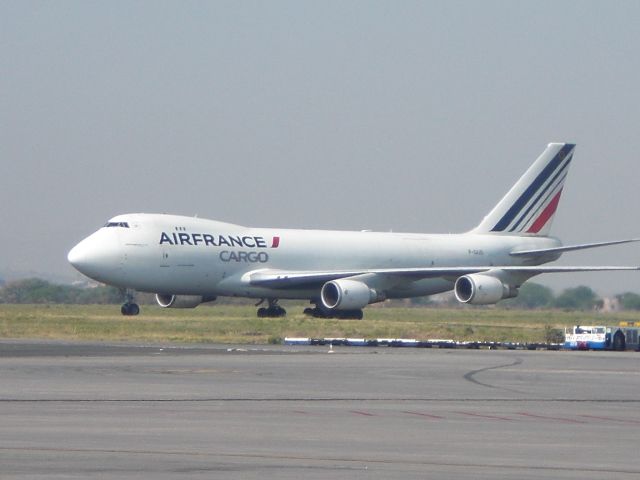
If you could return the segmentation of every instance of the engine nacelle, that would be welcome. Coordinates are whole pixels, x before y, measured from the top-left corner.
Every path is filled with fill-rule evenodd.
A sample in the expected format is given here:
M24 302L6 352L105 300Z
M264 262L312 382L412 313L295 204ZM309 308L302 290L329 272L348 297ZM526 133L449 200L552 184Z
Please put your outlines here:
M385 299L381 295L364 283L356 280L342 279L326 282L321 289L321 301L324 307L329 310L355 310L360 309L373 302L379 301Z
M459 302L479 305L494 304L503 299L515 297L518 295L518 288L505 284L499 279L493 276L478 274L463 275L456 280L454 290L456 298Z
M163 308L194 308L203 303L213 301L217 298L215 297L206 297L194 295L180 295L160 294L156 294L155 297L159 306Z

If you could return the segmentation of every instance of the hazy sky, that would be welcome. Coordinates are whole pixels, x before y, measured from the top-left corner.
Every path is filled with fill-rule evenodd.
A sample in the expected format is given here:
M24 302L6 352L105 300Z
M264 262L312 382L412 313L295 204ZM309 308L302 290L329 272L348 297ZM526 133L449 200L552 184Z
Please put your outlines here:
M568 243L640 236L639 190L640 38L640 2L485 1L481 2L339 1L186 2L0 1L0 250L0 275L44 273L70 279L78 277L66 261L67 250L116 214L142 211L187 214L254 226L458 233L474 227L551 141L570 141L579 144L552 232ZM640 292L640 273L546 275L535 279L556 288L586 284L603 293ZM640 244L564 255L562 264L640 264Z

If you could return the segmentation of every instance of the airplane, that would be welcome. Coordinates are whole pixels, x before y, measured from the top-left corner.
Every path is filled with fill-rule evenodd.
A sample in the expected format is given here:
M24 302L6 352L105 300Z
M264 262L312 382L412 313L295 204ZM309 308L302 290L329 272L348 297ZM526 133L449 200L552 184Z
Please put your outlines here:
M268 304L257 311L258 317L280 317L287 313L277 302L281 299L305 299L315 306L303 312L315 317L361 319L364 306L389 299L425 296L453 290L457 300L463 304L486 305L517 296L519 287L530 278L543 273L625 270L640 270L640 267L608 266L546 266L566 252L639 241L639 238L564 246L560 240L549 235L575 149L572 143L551 143L508 192L474 229L462 234L436 234L255 228L193 217L162 214L127 214L113 217L101 228L77 244L68 254L68 261L81 273L99 282L121 288L126 299L121 309L122 315L138 315L140 308L134 301L134 291L154 293L158 306L166 308L192 308L221 296L254 298Z

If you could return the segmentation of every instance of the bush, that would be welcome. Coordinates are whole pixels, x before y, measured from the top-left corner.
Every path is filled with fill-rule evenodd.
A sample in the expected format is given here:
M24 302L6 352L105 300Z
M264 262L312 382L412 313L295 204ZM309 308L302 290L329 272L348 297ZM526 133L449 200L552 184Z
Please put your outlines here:
M546 343L556 343L556 344L564 342L564 333L562 330L553 328L551 326L547 325L544 330L544 335Z
M620 303L621 307L625 310L640 310L640 295L631 292L627 292L616 296Z
M538 309L548 307L554 302L554 295L551 289L542 285L534 283L525 283L519 290L518 296L512 299L505 300L503 304L507 307L511 307L531 309Z
M597 306L600 301L595 293L590 287L583 286L573 288L565 289L556 299L554 303L554 307L570 310L592 310Z

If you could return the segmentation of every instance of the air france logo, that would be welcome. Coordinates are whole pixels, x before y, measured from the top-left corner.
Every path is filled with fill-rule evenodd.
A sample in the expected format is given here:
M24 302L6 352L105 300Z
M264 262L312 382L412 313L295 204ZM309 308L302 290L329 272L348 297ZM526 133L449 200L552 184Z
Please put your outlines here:
M217 247L237 247L251 249L255 249L278 248L280 244L280 237L276 236L272 237L270 246L265 238L261 236L220 235L193 233L171 233L161 232L159 245L179 245ZM269 255L263 251L236 251L224 250L219 253L220 260L224 262L265 263L269 261Z
M219 235L195 233L170 233L162 232L159 243L161 245L183 245L196 246L201 245L205 246L222 247L260 248L278 248L280 244L280 236L273 236L270 247L266 239L261 236Z

